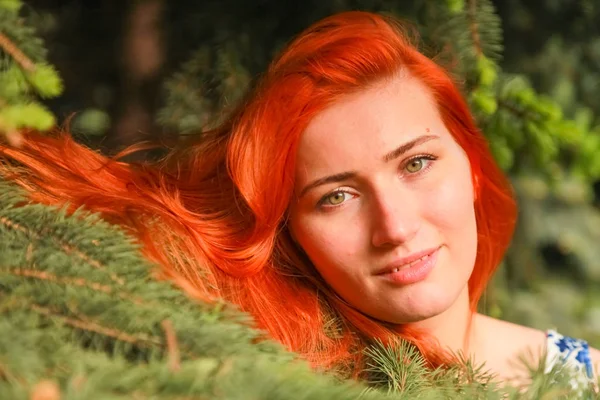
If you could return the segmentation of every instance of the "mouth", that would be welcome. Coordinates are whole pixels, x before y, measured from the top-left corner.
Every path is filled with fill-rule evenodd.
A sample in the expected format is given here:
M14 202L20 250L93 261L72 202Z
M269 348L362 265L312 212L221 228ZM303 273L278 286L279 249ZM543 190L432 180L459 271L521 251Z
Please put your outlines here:
M417 252L405 257L395 260L382 269L376 272L375 275L383 275L390 274L398 272L402 270L409 269L425 262L435 255L441 246L435 246L437 247L430 248L423 251Z
M394 268L390 271L391 273L398 272L398 271L410 268L415 265L422 261L423 261L429 258L430 255L426 255L408 264L405 264L399 267L396 267Z
M378 272L376 275L388 283L399 286L408 286L426 280L430 273L436 267L440 246L438 246L397 260Z

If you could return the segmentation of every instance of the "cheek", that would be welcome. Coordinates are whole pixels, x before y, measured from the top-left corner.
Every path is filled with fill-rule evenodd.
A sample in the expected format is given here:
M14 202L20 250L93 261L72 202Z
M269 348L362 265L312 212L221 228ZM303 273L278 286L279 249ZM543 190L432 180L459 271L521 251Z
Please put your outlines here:
M444 163L441 169L436 171L436 178L432 180L429 186L429 193L426 194L426 203L422 211L444 228L461 230L464 226L466 230L474 218L474 192L470 166L468 159L462 150L457 145L453 152L450 152L448 158Z
M462 170L461 174L453 175L462 179L449 179L440 184L433 194L429 196L429 202L424 208L427 218L435 227L443 240L448 246L456 265L464 265L473 268L477 250L477 226L474 207L473 189L470 177L470 172Z
M471 185L453 181L446 181L440 185L433 195L429 196L429 201L425 210L442 228L460 230L468 227L468 222L474 218L474 202Z
M338 221L333 221L334 217L324 222L307 219L294 221L291 226L295 238L321 275L327 280L331 277L338 277L344 275L351 275L353 270L351 266L360 256L361 243L365 243L361 236L362 231L358 222L352 220Z

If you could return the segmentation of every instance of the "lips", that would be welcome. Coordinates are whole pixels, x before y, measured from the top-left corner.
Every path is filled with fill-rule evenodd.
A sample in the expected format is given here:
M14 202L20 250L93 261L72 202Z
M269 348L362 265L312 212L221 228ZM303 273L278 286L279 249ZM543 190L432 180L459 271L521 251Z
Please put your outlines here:
M383 268L376 272L375 275L382 275L394 273L404 269L407 269L421 262L425 261L438 250L441 246L438 246L414 253L406 257L399 258L388 264Z

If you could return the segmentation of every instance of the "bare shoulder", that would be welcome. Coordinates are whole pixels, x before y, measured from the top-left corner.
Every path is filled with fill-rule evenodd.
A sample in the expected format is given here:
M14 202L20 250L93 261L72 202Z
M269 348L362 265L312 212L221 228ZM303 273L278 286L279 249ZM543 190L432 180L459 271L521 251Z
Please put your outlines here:
M523 365L519 360L525 357L527 364L534 366L539 364L547 346L547 333L540 330L485 316L477 313L474 322L479 335L476 351L480 354L492 371L497 372L499 376L508 380L513 380ZM600 350L590 347L590 355L596 374L600 373Z
M592 363L596 372L596 374L600 374L600 350L593 348L590 347L590 354L592 361Z
M525 373L525 367L521 360L525 359L527 364L533 366L538 365L545 351L546 343L546 333L540 330L489 317L480 314L476 314L474 325L478 338L475 351L491 370L506 380L512 380Z
M480 314L477 314L477 325L488 334L494 337L495 341L506 342L512 343L514 347L541 346L545 346L546 340L546 333L543 331L529 327L501 320Z

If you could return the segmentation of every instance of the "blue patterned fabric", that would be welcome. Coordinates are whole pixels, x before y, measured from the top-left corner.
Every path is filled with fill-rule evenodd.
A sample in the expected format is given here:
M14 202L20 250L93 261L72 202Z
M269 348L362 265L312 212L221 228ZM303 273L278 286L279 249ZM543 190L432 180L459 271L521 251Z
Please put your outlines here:
M585 340L577 339L562 335L553 330L547 330L547 358L545 368L546 373L551 372L557 365L567 368L567 372L572 375L571 385L575 391L580 391L587 387L596 387L596 379L591 358L588 344Z

